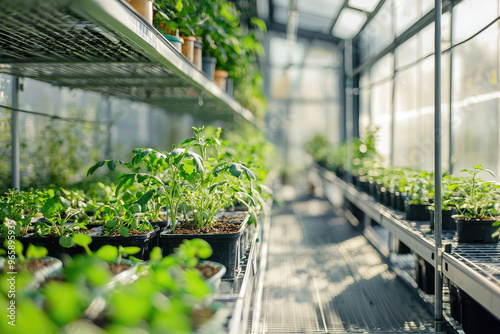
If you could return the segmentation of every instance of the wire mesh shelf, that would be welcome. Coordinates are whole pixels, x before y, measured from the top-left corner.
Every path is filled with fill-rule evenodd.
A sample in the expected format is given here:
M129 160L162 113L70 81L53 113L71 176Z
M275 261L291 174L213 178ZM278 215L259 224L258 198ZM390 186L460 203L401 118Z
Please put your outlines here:
M0 0L0 73L36 79L57 86L82 89L159 106L174 112L198 114L208 118L229 120L241 116L255 123L253 115L242 107L184 57L155 29L134 12L126 3L118 0L22 0L16 1Z

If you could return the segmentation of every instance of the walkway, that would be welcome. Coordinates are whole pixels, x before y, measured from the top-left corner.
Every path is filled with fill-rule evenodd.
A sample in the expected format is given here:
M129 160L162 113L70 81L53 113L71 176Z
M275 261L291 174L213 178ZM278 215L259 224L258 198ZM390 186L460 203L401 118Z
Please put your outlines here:
M284 206L275 208L268 239L268 260L264 283L262 311L259 333L433 333L433 318L395 276L381 259L378 253L359 232L355 231L344 218L336 215L330 203L324 199L306 196L292 201L286 201Z

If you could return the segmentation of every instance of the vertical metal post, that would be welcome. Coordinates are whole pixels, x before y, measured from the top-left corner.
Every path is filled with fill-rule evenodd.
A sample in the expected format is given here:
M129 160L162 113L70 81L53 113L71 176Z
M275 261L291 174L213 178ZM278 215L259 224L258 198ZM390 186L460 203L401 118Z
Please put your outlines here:
M348 145L347 154L348 172L349 170L347 182L352 182L352 177L351 173L352 169L352 159L351 144L353 140L353 78L352 74L353 68L353 57L352 40L346 40L344 44L345 60L345 91L346 97L345 102L346 118L345 116L346 140Z
M11 156L12 188L20 189L20 139L19 130L18 113L19 101L18 97L19 89L19 79L16 77L12 77L12 100L11 123L11 141L12 147Z
M435 208L434 212L435 226L434 230L435 236L435 317L436 331L441 333L443 322L442 299L442 278L441 274L442 244L441 236L442 228L442 208L441 185L442 168L441 153L441 143L442 139L441 122L441 26L442 0L435 0L435 116L435 134L434 136L435 148Z
M453 151L454 147L453 142L453 81L453 58L454 48L453 50L454 37L453 33L454 31L453 27L454 27L453 2L452 3L452 7L450 10L450 53L449 76L449 133L448 137L449 143L448 170L450 174L453 173Z

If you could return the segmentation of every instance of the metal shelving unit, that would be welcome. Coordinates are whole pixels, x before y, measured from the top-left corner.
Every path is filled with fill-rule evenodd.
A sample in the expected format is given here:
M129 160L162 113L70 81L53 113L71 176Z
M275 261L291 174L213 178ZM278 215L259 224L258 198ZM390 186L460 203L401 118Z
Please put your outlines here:
M497 317L500 318L500 243L492 244L458 244L455 232L443 231L443 244L451 244L451 250L442 254L442 262L438 269L445 276L466 292L479 303ZM430 228L430 222L421 222L407 221L403 212L395 211L378 202L372 197L337 177L331 172L316 164L318 173L322 180L324 187L328 188L325 193L330 201L338 204L338 196L341 196L363 211L365 215L385 228L413 251L435 268L435 249L434 236ZM384 247L383 251L387 252L388 248ZM370 226L366 229L371 233Z
M246 119L256 125L257 121L251 112L244 108L214 82L209 79L180 53L153 27L135 12L126 2L119 0L20 0L16 1L0 0L0 72L18 77L32 78L58 86L82 89L158 106L173 112L194 114L201 119Z

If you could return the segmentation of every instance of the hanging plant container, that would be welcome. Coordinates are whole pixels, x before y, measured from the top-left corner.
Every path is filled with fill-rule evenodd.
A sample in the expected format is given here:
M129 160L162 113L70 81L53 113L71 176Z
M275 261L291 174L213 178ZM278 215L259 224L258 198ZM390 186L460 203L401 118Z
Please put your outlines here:
M460 243L494 243L498 242L498 236L494 237L492 235L497 231L498 227L493 225L497 221L493 219L485 220L467 220L460 218L456 218L458 241Z
M405 203L405 208L406 218L407 220L418 221L428 221L429 219L429 213L427 209L428 204L413 204Z

